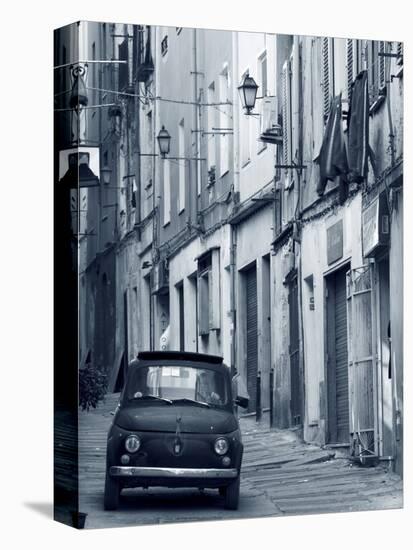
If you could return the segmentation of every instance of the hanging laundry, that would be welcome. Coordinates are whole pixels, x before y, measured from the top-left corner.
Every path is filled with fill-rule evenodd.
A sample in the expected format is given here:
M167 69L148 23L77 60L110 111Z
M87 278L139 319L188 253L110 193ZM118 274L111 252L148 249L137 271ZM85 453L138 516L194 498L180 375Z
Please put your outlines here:
M362 71L358 75L352 85L352 90L348 121L348 157L349 171L348 178L349 182L355 182L360 183L367 177L369 150L368 140L369 132L369 105L368 82L367 71Z
M320 166L320 178L316 189L319 196L323 195L328 180L334 181L340 175L340 185L345 185L346 187L348 168L346 148L344 138L342 124L342 113L341 94L332 99L328 118L322 144L319 155L315 160Z

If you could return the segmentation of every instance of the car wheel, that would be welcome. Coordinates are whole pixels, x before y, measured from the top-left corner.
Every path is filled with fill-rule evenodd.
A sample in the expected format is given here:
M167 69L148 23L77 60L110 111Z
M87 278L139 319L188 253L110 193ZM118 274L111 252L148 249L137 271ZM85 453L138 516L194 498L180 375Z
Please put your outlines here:
M240 485L240 476L237 479L225 488L225 508L233 510L237 510L239 505Z
M106 472L105 484L104 497L104 510L117 510L119 503L120 487L118 481L114 479Z

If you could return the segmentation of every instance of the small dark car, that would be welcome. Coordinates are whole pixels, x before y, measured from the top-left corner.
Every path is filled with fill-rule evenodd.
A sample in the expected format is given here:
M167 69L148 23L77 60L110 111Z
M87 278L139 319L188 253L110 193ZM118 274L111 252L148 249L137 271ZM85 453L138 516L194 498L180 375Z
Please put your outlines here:
M126 380L114 418L108 434L104 506L106 510L115 510L118 506L120 491L126 487L178 487L216 488L224 498L226 508L237 509L239 500L240 476L243 447L235 406L248 407L248 398L236 395L235 383L221 357L187 352L157 351L139 353L138 358L129 364Z

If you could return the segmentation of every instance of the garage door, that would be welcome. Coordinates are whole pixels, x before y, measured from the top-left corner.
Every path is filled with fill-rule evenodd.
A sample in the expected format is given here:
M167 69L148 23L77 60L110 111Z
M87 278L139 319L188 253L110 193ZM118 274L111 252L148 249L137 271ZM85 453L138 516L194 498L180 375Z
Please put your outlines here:
M346 269L342 269L331 275L328 280L327 308L328 314L327 333L328 355L327 369L328 385L329 439L330 443L349 443L349 399L348 364L347 317L346 281Z

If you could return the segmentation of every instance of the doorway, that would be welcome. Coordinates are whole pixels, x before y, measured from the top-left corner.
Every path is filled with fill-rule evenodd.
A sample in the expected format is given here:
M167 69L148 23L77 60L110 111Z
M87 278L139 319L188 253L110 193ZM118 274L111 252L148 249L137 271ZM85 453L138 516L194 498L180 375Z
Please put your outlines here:
M392 383L391 342L390 309L389 258L387 256L377 262L379 285L379 353L380 361L379 382L381 386L381 390L380 409L379 413L381 418L380 435L380 455L385 456L391 456L393 453L393 406Z
M185 348L185 324L184 301L184 286L182 281L177 287L178 300L179 316L179 350L184 352Z
M301 387L299 352L299 319L298 296L298 286L297 275L296 272L289 284L289 292L288 296L289 310L289 347L290 369L291 399L291 416L293 426L298 426L302 424L302 410Z
M258 367L258 322L257 299L257 277L256 266L255 265L244 272L245 279L246 317L246 350L247 382L247 389L249 396L249 404L248 411L252 412L256 410L257 375Z
M349 444L349 393L348 360L347 313L346 274L348 266L334 272L326 278L326 316L327 369L328 432L327 441L334 444Z

